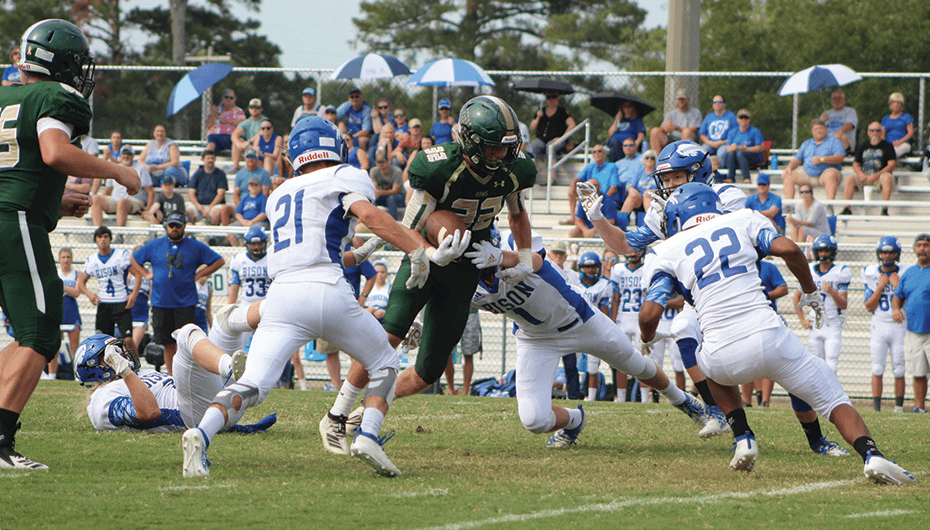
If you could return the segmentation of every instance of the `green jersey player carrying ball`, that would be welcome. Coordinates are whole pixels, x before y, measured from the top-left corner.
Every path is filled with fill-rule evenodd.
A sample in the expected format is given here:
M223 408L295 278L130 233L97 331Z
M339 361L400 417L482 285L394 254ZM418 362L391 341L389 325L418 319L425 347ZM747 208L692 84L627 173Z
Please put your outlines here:
M467 102L461 109L455 142L444 143L422 151L409 163L409 182L415 190L407 206L403 225L415 231L423 233L427 217L437 210L451 210L460 216L474 243L489 239L492 224L506 203L509 224L521 257L521 265L508 270L508 274L525 276L532 273L530 222L521 197L522 191L534 185L537 171L534 162L522 153L517 115L506 102L495 96L478 96ZM393 347L400 344L420 310L426 308L416 367L406 369L397 379L396 398L421 392L443 374L449 355L462 336L480 273L479 269L469 259L458 259L468 247L469 237L467 232L461 238L450 236L435 250L423 239L432 263L427 284L419 289L407 289L405 284L410 271L409 260L405 259L395 277L383 324ZM367 373L358 363L354 363L331 410L321 422L320 428L326 450L339 454L347 454L348 443L345 432L346 419L360 392L368 384Z
M113 179L127 187L130 194L138 192L142 184L136 170L98 159L70 143L88 132L92 113L86 99L93 89L94 58L89 54L88 41L79 28L66 21L51 19L36 23L23 34L21 44L22 60L16 65L22 73L23 85L0 88L0 247L6 252L0 263L0 304L8 315L15 333L15 341L0 352L0 469L48 469L45 465L24 457L14 450L14 436L19 427L19 417L34 389L47 362L59 353L60 341L59 326L63 311L63 283L58 277L48 235L54 229L61 215L84 216L90 203L88 195L74 194L62 197L68 175L85 178Z

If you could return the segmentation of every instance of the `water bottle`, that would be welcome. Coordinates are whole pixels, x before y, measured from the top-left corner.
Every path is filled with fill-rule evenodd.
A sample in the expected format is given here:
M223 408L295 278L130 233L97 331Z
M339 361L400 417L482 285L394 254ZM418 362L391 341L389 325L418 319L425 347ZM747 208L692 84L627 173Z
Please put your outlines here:
M778 158L777 154L772 154L770 159L771 163L771 169L773 170L777 170L778 168Z

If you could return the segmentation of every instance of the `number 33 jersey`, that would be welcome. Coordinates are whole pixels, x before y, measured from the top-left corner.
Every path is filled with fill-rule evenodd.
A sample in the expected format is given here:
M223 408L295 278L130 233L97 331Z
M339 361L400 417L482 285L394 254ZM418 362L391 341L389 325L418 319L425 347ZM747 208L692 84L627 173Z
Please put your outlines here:
M776 235L770 220L755 211L744 209L712 219L675 235L656 247L653 252L647 255L643 277L649 287L651 301L661 277L671 277L675 286L696 309L706 349L710 352L758 331L776 328L783 325L781 319L772 309L763 292L757 265L758 253L768 254L769 245Z
M244 303L248 304L265 299L271 280L268 274L267 263L268 254L257 260L253 260L245 251L233 257L229 270L229 285L240 285L239 293L240 298Z

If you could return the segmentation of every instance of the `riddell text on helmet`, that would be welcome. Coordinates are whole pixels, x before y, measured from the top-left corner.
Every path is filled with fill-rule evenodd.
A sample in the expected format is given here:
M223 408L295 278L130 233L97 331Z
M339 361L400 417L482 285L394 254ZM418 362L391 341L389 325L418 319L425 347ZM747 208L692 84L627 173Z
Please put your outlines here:
M303 153L296 158L294 166L298 168L308 163L321 160L327 160L340 161L339 155L331 151L321 150L317 151L312 151Z

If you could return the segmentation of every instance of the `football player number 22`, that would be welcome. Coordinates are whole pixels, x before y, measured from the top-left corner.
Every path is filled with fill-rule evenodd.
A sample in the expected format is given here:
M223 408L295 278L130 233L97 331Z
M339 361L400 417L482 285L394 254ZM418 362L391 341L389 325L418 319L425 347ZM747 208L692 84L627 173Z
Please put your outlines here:
M451 209L459 215L463 217L464 226L468 229L475 231L481 230L487 228L493 221L502 208L503 201L504 197L500 196L483 199L468 199L460 198L452 202Z
M8 123L18 120L20 111L20 105L16 104L3 108L0 112L0 168L11 168L16 166L20 159L20 153L17 136L17 127L7 127ZM2 148L6 145L6 149Z
M275 222L273 229L274 253L288 248L291 244L291 240L289 236L282 239L280 232L287 236L293 233L295 245L303 243L302 209L303 205L304 190L299 190L292 199L290 194L283 195L277 202L274 208L275 212L279 212L283 207L283 213L279 219ZM293 203L293 226L289 226L291 222L292 201Z
M722 275L726 278L739 274L747 272L746 267L741 265L731 268L728 257L740 251L741 245L733 229L726 227L717 230L711 234L710 238L712 242L717 242L724 238L728 239L730 244L724 246L715 252L710 242L704 238L697 239L689 243L685 248L685 253L690 256L699 250L703 253L694 264L695 275L698 280L697 287L701 289L720 280ZM715 253L720 263L720 271L708 275L706 269L713 261Z

